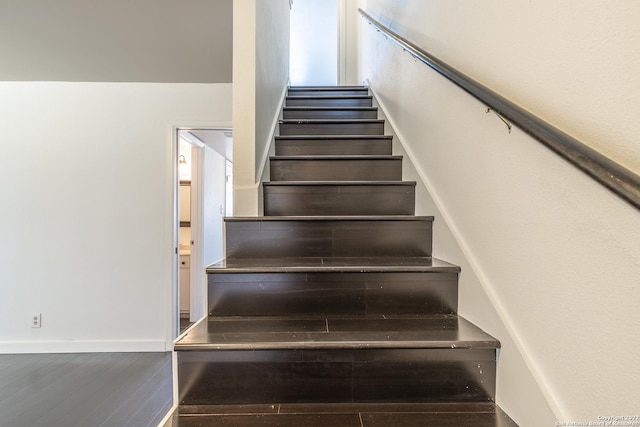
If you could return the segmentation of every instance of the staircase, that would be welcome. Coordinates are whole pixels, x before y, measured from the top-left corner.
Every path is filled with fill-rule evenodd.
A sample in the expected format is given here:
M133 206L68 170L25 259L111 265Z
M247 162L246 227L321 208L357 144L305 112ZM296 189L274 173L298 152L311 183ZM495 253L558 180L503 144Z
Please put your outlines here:
M498 341L457 314L459 267L432 257L432 217L415 215L415 182L402 181L402 157L392 155L392 143L365 87L293 87L289 90L275 143L275 156L270 159L271 182L264 183L264 216L226 218L226 261L207 268L209 315L175 345L178 361L179 409L166 426L339 426L343 427L436 426L512 427L517 425L494 404Z

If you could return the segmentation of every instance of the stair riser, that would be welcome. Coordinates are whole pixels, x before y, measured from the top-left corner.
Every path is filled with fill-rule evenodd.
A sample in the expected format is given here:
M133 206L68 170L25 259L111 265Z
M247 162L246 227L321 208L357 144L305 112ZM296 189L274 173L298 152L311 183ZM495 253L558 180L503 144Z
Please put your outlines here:
M362 350L303 350L178 352L179 399L181 404L192 405L282 403L419 402L479 402L491 400L495 395L495 350L473 349L430 349L424 350L402 349Z
M288 89L288 96L355 96L365 96L369 95L368 91L365 87L364 89L301 89Z
M392 143L391 139L364 139L360 140L352 139L308 139L302 140L281 138L277 138L275 142L275 155L280 156L323 155L392 155Z
M377 109L315 109L289 109L285 108L283 112L283 119L287 120L296 119L377 119Z
M341 159L281 159L275 158L270 160L270 181L402 181L402 159L395 158L391 159L375 159L363 160Z
M228 259L296 258L301 257L420 257L431 256L432 240L432 221L395 221L389 220L367 221L264 221L256 220L247 222L226 221L226 250Z
M372 97L367 96L365 97L291 97L287 97L286 102L286 106L291 107L372 107L373 104Z
M286 136L291 135L384 135L384 122L377 122L355 123L336 123L296 122L279 123L280 135Z
M343 215L413 215L415 211L415 186L401 185L362 185L342 186L334 185L324 186L320 185L306 186L277 186L265 184L263 188L264 192L264 214L268 216Z
M209 314L216 316L270 316L309 315L354 315L401 314L405 315L422 314L451 314L457 312L458 278L456 273L412 272L397 273L257 273L251 274L209 273L208 280Z

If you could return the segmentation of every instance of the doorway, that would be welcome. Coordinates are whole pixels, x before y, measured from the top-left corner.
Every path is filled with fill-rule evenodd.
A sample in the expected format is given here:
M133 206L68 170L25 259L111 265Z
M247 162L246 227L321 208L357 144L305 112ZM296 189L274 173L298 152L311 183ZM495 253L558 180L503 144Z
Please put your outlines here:
M232 197L232 187L228 187L228 182L232 182L232 129L192 128L178 128L176 132L177 171L176 176L176 204L177 208L174 235L176 251L174 274L174 339L190 325L207 315L206 266L222 261L224 257L223 224L223 217L233 215Z
M292 3L291 16L290 59L290 78L292 86L335 86L338 82L338 46L339 0L297 0Z

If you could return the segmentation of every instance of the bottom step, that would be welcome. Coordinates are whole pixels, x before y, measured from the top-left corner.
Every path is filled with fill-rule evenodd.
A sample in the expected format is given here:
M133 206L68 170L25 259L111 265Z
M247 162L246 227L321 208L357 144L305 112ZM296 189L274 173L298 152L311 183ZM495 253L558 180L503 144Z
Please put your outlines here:
M198 427L221 426L244 427L254 426L273 427L388 427L392 426L419 427L429 426L450 427L472 426L477 427L517 427L516 423L498 407L493 403L473 404L375 404L291 404L204 406L180 406L176 412L163 427Z
M495 378L496 352L499 342L466 320L456 315L436 316L377 316L295 317L211 317L197 325L174 346L178 356L179 402L183 405L222 405L288 403L469 403L491 402L495 396Z

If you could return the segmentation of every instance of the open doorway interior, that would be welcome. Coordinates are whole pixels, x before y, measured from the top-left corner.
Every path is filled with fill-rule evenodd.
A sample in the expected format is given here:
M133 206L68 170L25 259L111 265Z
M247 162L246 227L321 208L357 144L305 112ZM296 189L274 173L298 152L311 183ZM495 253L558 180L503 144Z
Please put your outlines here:
M228 184L232 179L232 133L230 129L178 129L177 137L178 147L178 189L177 193L178 219L176 223L178 240L178 266L175 315L179 321L180 326L176 336L189 325L205 316L207 312L206 267L224 259L223 224L223 217L233 215L232 188Z

